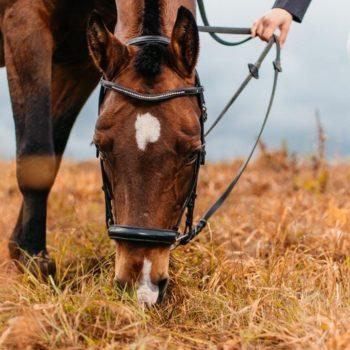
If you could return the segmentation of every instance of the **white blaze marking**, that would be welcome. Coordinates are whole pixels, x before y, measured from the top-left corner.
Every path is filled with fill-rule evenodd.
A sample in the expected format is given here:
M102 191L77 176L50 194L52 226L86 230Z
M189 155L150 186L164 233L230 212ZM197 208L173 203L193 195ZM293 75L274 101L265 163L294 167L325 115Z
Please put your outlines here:
M139 150L145 151L146 147L148 143L153 143L157 142L160 136L160 130L161 128L159 120L150 114L148 113L146 114L137 116L135 124L136 134L136 140Z
M137 290L137 296L139 304L153 305L156 303L159 295L159 287L153 284L151 280L151 276L152 262L147 259L145 259L143 264L142 277L139 286Z

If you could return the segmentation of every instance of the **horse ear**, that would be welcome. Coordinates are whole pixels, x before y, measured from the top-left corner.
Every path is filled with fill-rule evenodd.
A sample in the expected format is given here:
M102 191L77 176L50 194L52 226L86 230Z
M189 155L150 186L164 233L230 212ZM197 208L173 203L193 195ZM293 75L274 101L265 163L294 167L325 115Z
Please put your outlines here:
M127 47L120 42L107 28L98 12L94 11L91 15L88 22L87 33L87 38L89 51L97 68L107 77L111 78L117 74L128 61L129 53Z
M198 59L199 51L199 36L197 24L192 12L185 7L181 6L178 11L177 18L173 29L170 46L171 51L175 66L180 73L185 76L190 76L194 70Z

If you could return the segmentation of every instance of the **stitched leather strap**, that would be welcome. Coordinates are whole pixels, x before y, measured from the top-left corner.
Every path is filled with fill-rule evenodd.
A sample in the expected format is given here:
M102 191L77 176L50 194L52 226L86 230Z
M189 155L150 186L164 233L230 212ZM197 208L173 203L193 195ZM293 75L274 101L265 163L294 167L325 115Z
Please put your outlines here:
M140 93L134 90L128 88L119 84L105 80L102 78L100 82L101 86L108 89L115 91L132 98L135 99L147 102L159 102L185 96L192 95L198 95L203 93L205 89L201 86L195 87L185 87L178 89L170 90L163 93L147 94Z
M131 45L140 46L148 44L159 44L167 46L170 42L170 39L166 37L157 35L148 35L146 36L142 36L134 38L131 39L126 42L127 45Z

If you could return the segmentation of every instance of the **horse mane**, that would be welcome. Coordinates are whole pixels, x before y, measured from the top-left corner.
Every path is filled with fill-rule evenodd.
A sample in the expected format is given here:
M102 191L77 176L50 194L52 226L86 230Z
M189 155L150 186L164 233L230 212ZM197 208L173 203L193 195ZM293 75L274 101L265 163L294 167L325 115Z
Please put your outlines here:
M160 35L161 33L161 8L160 1L158 0L145 0L142 23L142 35Z
M159 44L146 44L138 53L135 59L135 68L138 73L150 80L161 73L161 67L164 60L166 50L164 46ZM161 7L160 0L145 0L144 9L142 15L142 35L161 35Z

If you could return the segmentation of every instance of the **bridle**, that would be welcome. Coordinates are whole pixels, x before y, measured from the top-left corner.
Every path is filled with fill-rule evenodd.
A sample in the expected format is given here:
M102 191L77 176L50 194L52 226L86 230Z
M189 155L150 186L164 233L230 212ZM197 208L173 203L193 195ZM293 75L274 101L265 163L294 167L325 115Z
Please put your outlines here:
M184 234L180 236L184 237L192 232L193 228L193 218L195 202L197 195L197 188L200 166L205 163L205 147L204 124L207 118L207 111L204 96L204 89L201 84L197 72L195 72L195 87L184 87L155 94L147 94L141 93L116 83L108 81L102 78L100 82L101 86L99 101L99 107L101 107L108 89L124 95L132 99L148 103L159 103L164 101L187 96L197 96L201 112L199 119L201 132L201 147L197 154L195 159L193 176L190 187L190 191L181 210L181 212L176 224L172 230L134 227L118 225L115 222L111 204L113 195L105 168L105 158L102 151L97 150L97 154L100 158L103 186L103 190L105 195L106 215L106 222L110 238L114 240L126 241L145 244L168 245L174 245L176 242L181 243L180 237L178 230L181 223L183 214L186 213L186 221ZM127 45L141 46L152 43L168 46L170 42L168 38L160 36L142 36L127 41Z
M199 119L201 127L201 140L202 146L196 156L193 175L189 193L184 203L177 223L171 230L118 225L112 209L113 192L106 171L106 158L103 152L97 148L97 156L100 160L105 201L106 222L109 236L112 240L138 243L144 245L160 245L174 247L187 244L195 238L206 226L208 221L224 203L231 193L247 167L252 157L264 130L273 104L277 85L278 75L281 71L280 48L277 36L273 36L259 57L255 64L249 64L249 74L212 124L205 133L204 124L207 119L207 110L204 95L204 89L200 82L199 75L195 72L195 87L185 87L154 94L141 93L117 83L106 80L102 78L100 82L101 86L99 101L99 112L108 90L116 92L135 100L141 101L145 103L159 103L169 100L189 96L197 96L201 113ZM275 44L276 50L276 55L273 65L275 73L271 95L265 116L258 135L251 151L237 174L217 200L205 213L195 226L193 220L200 166L205 164L205 138L215 127L224 116L243 91L252 78L259 79L259 68ZM199 31L209 33L215 40L224 45L231 46L239 45L247 42L250 38L234 43L226 41L217 36L217 33L228 34L241 34L250 35L250 28L235 28L213 27L209 25L202 0L198 0L199 9L205 26L198 26ZM170 41L167 37L150 35L137 37L127 41L126 45L141 46L151 44L169 45ZM184 233L180 233L179 229L184 213L186 217Z

